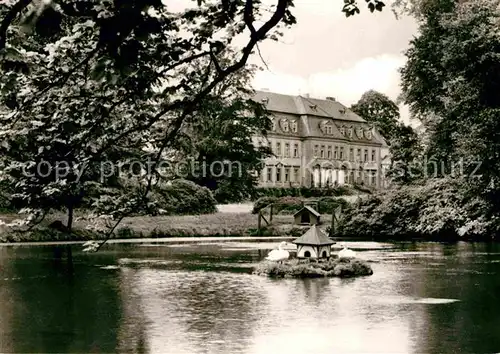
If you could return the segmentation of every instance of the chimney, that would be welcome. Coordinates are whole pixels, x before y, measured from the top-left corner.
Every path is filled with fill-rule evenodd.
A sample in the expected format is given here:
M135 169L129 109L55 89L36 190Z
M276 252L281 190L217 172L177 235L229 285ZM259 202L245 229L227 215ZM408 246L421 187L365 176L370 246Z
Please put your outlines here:
M335 101L337 100L333 97L329 96L325 98L327 99L325 100Z

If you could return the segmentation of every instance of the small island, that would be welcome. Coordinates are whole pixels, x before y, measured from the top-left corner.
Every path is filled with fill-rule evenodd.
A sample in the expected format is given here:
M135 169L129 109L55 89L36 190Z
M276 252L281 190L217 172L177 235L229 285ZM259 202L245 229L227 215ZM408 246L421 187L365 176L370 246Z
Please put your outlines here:
M351 277L372 275L373 271L370 265L365 261L358 259L334 258L328 260L315 262L313 261L305 262L298 259L293 259L283 262L282 264L273 262L263 262L257 265L253 273L259 275L266 275L272 277L301 278L332 277Z
M347 250L350 256L346 257L336 257L331 255L331 247L334 242L320 229L313 225L305 234L293 241L297 246L297 251L296 258L292 259L288 259L289 255L287 251L285 257L276 261L268 260L273 257L268 257L266 261L259 263L254 270L253 274L270 276L271 277L306 278L327 277L346 277L365 276L372 275L373 271L371 267L366 261L359 259L353 257L354 252ZM283 252L281 244L278 252ZM344 250L338 253L342 256Z

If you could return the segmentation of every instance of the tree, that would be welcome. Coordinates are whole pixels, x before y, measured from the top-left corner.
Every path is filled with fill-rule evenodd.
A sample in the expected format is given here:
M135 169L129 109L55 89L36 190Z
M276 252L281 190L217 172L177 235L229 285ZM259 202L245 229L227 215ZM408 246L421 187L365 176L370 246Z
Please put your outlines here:
M144 151L141 157L154 160L137 190L125 191L120 187L119 198L97 192L98 197L92 204L97 213L111 216L117 221L109 231L108 237L124 217L139 204L149 207L148 195L159 163L167 150L175 146L179 134L185 122L194 120L203 108L202 102L215 88L244 67L259 41L277 38L281 29L297 22L291 12L292 0L277 0L275 7L267 8L260 2L249 0L207 2L199 0L197 6L173 14L160 0L139 1L98 0L79 2L64 0L43 1L27 0L9 1L0 6L1 94L0 137L3 148L1 157L4 168L2 176L16 188L16 194L28 208L28 214L44 215L53 208L65 208L68 212L68 229L71 225L73 205L80 203L82 196L88 195L90 189L104 189L118 181L114 176L103 178L102 162L115 166L125 156L132 156L137 151ZM249 31L248 41L229 63L222 61L223 54L244 31ZM347 17L359 12L355 0L344 2L343 10ZM46 159L52 168L50 174L32 173ZM384 4L378 0L369 0L369 11L382 10ZM65 177L56 176L56 168L62 160L70 167L64 166Z
M364 93L360 99L356 104L352 105L351 109L367 121L374 124L377 129L385 139L388 145L391 156L391 166L388 174L395 183L407 184L419 178L420 171L416 171L415 163L421 156L422 149L420 140L413 128L404 124L400 120L399 106L385 95L373 90Z
M442 0L429 7L420 21L419 36L412 41L406 53L408 60L402 71L403 99L410 106L412 113L420 117L430 135L428 154L433 155L440 162L446 163L447 168L443 173L450 173L453 163L461 162L473 194L479 194L496 204L496 208L500 211L498 203L500 175L500 159L499 161L500 142L498 134L500 126L500 36L498 29L500 14L498 8L499 2L495 0L464 1L460 2Z
M379 92L373 90L369 90L362 95L358 102L351 106L351 110L369 122L374 124L380 134L389 142L396 132L397 127L400 117L399 107L387 96Z

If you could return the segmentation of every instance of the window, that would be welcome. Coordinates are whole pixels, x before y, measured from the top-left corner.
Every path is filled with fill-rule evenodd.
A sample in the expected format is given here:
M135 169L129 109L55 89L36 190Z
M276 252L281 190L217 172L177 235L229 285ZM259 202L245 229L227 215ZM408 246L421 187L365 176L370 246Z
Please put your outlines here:
M359 162L361 161L361 149L358 148L357 150L356 161Z
M298 125L297 121L292 121L291 126L292 132L297 133L298 129Z
M328 135L332 135L333 133L333 127L331 126L326 126L326 131Z
M276 131L276 120L272 119L272 131Z
M376 184L376 171L372 171L371 179L371 183L374 187Z
M300 182L300 169L299 167L295 167L294 170L294 181L296 182Z
M350 148L349 159L349 161L354 161L354 149L352 148Z
M353 136L353 129L351 126L348 130L348 134L349 138L352 138Z
M371 152L371 161L374 162L375 162L375 155L376 151L373 149Z
M284 157L289 157L290 155L290 145L289 143L285 143L284 147L285 145Z
M364 151L364 162L368 162L368 151L366 148Z
M340 147L340 159L343 160L344 158L344 147Z
M280 142L276 142L276 154L277 156L281 156L282 153L281 148L281 144Z
M325 145L321 145L320 156L322 158L326 157L325 156Z
M272 180L272 167L268 167L267 170L267 181L271 182Z
M354 171L351 171L349 174L350 177L349 178L350 184L354 184L355 180L354 182Z
M345 129L345 128L343 125L340 129L340 132L344 137L346 132Z
M368 140L371 140L372 138L372 132L368 130L368 131L365 132L365 135Z
M334 159L338 159L338 146L335 146L334 151Z
M314 153L313 151L314 157L318 157L319 155L319 145L314 145Z
M276 182L281 182L281 167L276 167Z
M298 144L294 144L293 157L298 157Z
M328 146L327 149L327 158L330 159L332 158L332 146Z
M282 127L284 132L288 132L289 130L289 124L288 119L287 121L286 119L282 121Z
M290 178L290 169L289 167L285 167L284 170L285 170L284 175L284 182L289 182Z
M310 251L305 251L304 253L304 257L308 258L312 256L311 255ZM302 222L305 223L307 222Z

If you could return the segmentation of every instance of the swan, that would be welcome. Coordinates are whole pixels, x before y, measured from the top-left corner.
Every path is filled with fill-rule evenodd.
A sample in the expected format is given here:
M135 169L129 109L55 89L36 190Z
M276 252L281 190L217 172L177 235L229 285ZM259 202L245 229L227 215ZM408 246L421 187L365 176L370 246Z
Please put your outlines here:
M268 256L264 259L271 261L281 262L288 259L290 255L288 251L282 249L287 245L287 242L282 241L284 242L279 243L278 250L273 250L268 253Z
M338 257L341 258L355 258L357 253L349 249L343 245L343 249L338 252Z

